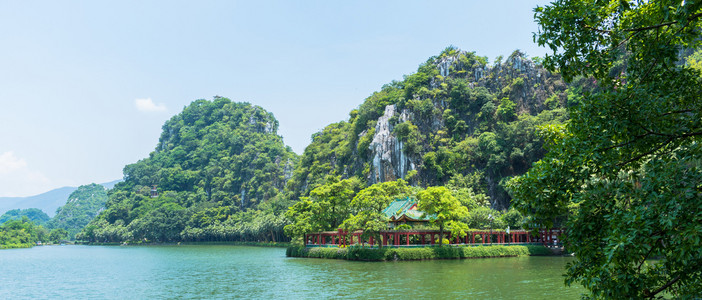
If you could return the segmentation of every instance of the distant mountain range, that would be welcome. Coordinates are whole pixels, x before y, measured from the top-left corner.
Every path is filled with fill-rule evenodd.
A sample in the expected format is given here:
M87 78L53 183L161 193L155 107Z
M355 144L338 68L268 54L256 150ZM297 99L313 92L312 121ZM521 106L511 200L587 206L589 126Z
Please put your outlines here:
M70 194L75 191L79 187L62 187L38 195L25 197L0 197L0 215L10 210L15 209L38 208L45 212L48 216L53 217L56 213L57 208L65 204ZM114 185L122 181L122 179L99 184L110 190Z

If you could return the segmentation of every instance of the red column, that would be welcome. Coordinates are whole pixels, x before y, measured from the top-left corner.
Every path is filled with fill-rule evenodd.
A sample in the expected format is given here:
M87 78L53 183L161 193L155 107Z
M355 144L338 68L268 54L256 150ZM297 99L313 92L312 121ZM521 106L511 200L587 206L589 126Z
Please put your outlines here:
M406 233L406 245L407 245L411 244L409 242L409 233Z
M433 232L431 235L431 245L434 245L435 243L435 236Z
M546 232L545 234L544 230L541 230L540 232L542 244L546 244L547 243L546 240Z
M475 232L471 232L471 243L473 243L474 245L475 241Z
M372 235L369 239L369 244L372 246L374 243L374 239Z
M420 237L421 237L421 241L422 245L423 245L427 244L425 242L425 234L421 234Z

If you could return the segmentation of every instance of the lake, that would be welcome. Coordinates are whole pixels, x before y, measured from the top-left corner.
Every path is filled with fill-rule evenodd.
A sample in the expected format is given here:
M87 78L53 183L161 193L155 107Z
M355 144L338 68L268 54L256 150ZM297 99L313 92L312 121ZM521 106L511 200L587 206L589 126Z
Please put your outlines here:
M383 299L393 297L462 299L471 298L512 299L576 299L585 290L580 287L564 287L562 274L569 257L528 257L481 259L390 262L361 262L285 257L285 249L222 245L188 245L181 246L48 246L0 251L0 299L63 298L143 299L148 298L249 298L259 299L279 298L294 299L317 298L352 298Z

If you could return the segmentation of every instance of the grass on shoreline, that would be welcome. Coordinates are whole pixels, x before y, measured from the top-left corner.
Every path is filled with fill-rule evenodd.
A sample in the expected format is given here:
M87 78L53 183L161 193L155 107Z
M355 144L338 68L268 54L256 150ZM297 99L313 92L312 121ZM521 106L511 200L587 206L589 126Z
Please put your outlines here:
M414 248L394 248L388 247L380 248L372 248L353 246L346 248L307 248L303 246L291 246L287 248L286 255L290 257L324 258L331 259L342 259L358 261L384 261L407 260L454 259L506 257L538 255L553 255L549 248L539 245L513 245L509 246L499 245L493 245L491 246L453 246Z
M30 248L34 246L34 244L27 243L23 243L17 244L11 243L13 244L6 244L0 245L0 249L9 249L26 248Z

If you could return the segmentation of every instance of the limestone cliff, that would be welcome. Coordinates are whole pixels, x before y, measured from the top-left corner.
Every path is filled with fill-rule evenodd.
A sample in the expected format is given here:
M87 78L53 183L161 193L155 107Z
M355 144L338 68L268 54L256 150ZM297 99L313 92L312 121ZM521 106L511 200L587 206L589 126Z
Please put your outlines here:
M486 58L451 47L419 66L418 72L404 77L403 81L390 83L369 97L355 110L351 112L349 120L333 124L313 136L313 141L305 151L288 188L299 196L305 195L328 175L346 177L359 176L370 184L403 178L414 184L424 186L452 183L469 187L490 196L494 207L503 208L509 205L509 197L499 184L504 178L525 172L529 165L544 154L540 139L535 134L535 125L563 121L567 87L558 76L547 71L517 50L503 62L488 65Z

